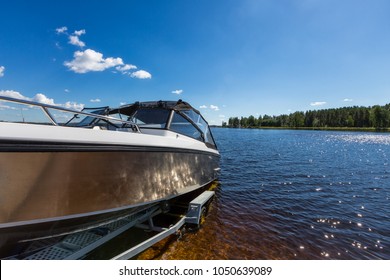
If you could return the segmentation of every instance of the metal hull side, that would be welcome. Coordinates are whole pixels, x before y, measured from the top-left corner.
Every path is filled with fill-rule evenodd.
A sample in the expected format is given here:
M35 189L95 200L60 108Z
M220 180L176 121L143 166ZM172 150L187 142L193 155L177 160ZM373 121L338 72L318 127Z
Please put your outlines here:
M207 184L216 178L216 170L219 165L219 156L213 154L180 151L176 152L171 149L167 152L162 151L67 151L57 152L53 151L27 152L0 152L0 253L2 245L10 239L35 238L44 235L58 234L124 216L146 208L152 204L189 192Z

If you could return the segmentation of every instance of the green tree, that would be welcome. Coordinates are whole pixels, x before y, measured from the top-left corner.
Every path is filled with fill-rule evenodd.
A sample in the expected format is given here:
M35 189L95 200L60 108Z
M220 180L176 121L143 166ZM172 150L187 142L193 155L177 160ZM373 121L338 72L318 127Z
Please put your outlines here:
M383 128L388 127L390 122L390 118L389 111L384 108L386 107L382 107L377 105L371 109L370 114L372 123L375 128Z
M237 128L240 126L240 122L238 118L239 117L236 117L232 119L232 127Z
M257 126L257 119L252 115L250 115L247 120L247 125L248 127L252 127L252 128Z
M240 122L240 126L244 128L246 128L248 125L248 119L245 117L241 117Z
M296 112L289 115L289 119L290 127L304 127L305 116L303 112Z
M390 103L383 106L378 105L371 107L346 107L334 109L314 110L305 112L296 112L289 115L270 116L268 115L259 116L257 119L253 116L237 118L229 118L228 123L229 127L282 127L365 127L388 128L390 125Z

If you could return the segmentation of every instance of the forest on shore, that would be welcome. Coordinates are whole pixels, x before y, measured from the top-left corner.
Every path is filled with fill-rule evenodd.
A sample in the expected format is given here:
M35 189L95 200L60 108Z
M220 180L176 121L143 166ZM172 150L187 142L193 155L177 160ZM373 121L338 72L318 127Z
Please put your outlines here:
M361 128L388 129L390 125L390 103L383 106L376 105L371 107L356 106L352 107L347 107L332 109L310 110L305 112L299 111L289 114L284 114L276 116L263 115L255 118L252 114L248 117L230 117L227 123L223 122L222 127L241 128L279 127L282 128Z

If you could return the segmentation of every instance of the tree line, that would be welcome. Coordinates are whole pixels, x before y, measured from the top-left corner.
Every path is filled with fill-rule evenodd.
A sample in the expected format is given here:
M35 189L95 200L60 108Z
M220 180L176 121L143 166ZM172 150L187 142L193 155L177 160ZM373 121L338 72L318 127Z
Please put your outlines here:
M289 114L284 114L276 116L265 115L257 117L251 115L248 117L230 117L227 123L223 121L222 126L226 126L234 128L280 127L293 128L324 128L328 127L341 128L374 128L379 129L388 128L390 125L390 103L383 106L376 105L371 107L365 107L359 106L338 108L334 109L310 110L305 112L299 111Z

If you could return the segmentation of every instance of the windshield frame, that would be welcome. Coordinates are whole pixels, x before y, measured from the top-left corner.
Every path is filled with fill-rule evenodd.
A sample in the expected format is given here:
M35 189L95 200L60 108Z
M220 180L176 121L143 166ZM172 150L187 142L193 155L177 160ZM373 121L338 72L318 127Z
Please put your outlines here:
M152 123L148 127L147 123L145 124L136 123L142 131L146 129L161 130L167 130L184 135L193 139L203 142L209 148L217 150L217 146L210 127L208 123L198 110L195 109L187 103L180 100L176 102L172 101L142 102L137 102L116 108L110 109L107 115L109 116L118 114L125 119L130 120L134 117L136 118L137 110L165 110L168 112L164 121ZM171 125L174 118L175 113L182 117L187 122L195 128L201 136L197 138L175 130L171 129ZM196 122L202 123L202 127L199 126ZM193 113L195 120L190 117ZM161 128L156 126L161 123ZM205 125L204 129L201 128Z

